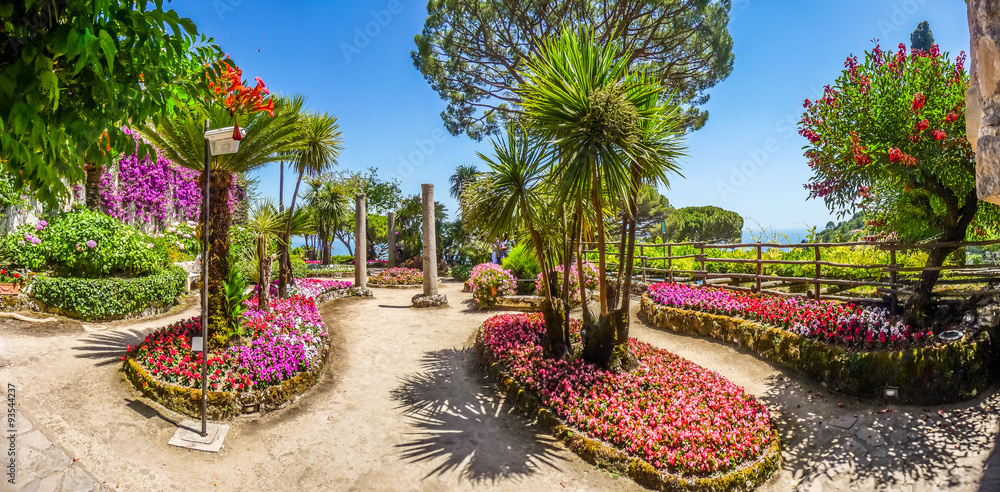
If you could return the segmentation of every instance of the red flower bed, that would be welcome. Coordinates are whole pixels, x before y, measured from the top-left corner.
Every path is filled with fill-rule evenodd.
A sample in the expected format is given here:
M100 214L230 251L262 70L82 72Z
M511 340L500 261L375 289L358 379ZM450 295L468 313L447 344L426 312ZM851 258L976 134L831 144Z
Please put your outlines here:
M813 338L854 350L901 349L933 342L933 332L916 330L898 320L891 320L887 309L867 307L825 300L819 301L797 297L781 297L763 294L756 294L709 287L699 287L667 282L649 286L646 295L654 302L670 307L689 309L730 316L739 316L746 319L760 321L805 337Z
M570 425L671 473L704 476L731 471L743 463L757 459L767 450L771 433L768 412L764 405L722 376L664 350L630 339L628 347L639 359L640 367L631 373L617 374L602 370L581 360L569 362L543 358L541 344L544 334L543 317L539 314L496 315L485 322L482 331L482 342L488 351L507 368L513 378L532 391ZM573 337L579 338L580 322L573 322Z

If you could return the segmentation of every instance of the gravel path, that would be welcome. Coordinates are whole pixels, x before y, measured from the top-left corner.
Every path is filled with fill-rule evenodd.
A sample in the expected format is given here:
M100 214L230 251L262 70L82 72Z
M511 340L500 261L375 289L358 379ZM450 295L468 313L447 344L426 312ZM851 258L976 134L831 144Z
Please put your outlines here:
M18 408L43 438L35 444L66 456L20 464L19 476L45 476L45 465L73 478L40 490L92 490L96 484L120 490L641 490L632 481L596 470L540 431L502 400L477 368L470 349L475 328L491 314L471 310L458 282L446 282L442 290L451 299L451 308L428 310L411 309L409 298L419 290L375 289L375 300L335 300L320 309L333 335L331 361L319 385L292 406L261 418L244 418L234 421L221 454L213 455L169 447L166 443L182 418L139 396L117 371L125 345L140 341L149 331L197 313L193 298L170 313L151 319L92 325L69 321L37 325L0 319L0 382L16 384ZM654 330L636 321L631 334L721 373L767 403L783 440L783 468L761 491L814 490L994 490L1000 457L988 457L994 446L1000 397L996 391L975 401L940 407L911 407L858 401L782 373L763 361L717 342Z

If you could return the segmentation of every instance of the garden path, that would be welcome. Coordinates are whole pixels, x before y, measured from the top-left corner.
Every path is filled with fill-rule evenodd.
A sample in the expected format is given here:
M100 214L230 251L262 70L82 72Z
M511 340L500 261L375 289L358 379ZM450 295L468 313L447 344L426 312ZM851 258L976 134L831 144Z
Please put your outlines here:
M640 490L633 482L595 470L528 422L499 397L482 375L470 351L475 328L492 313L471 311L458 283L447 281L442 288L453 304L448 309L418 310L408 307L414 290L375 289L375 300L336 300L320 309L332 333L333 349L326 376L312 392L289 408L261 417L235 420L222 453L215 455L171 448L165 444L182 418L137 395L117 370L124 345L141 340L151 330L197 313L192 297L172 313L139 322L119 322L96 326L67 321L34 326L14 320L0 320L0 381L16 381L19 402L39 428L78 462L69 466L87 469L113 490L269 490L277 487L304 490ZM783 469L760 490L771 492L794 490L933 490L986 491L997 479L980 479L996 473L1000 458L987 459L995 443L1000 396L995 390L977 400L955 405L920 407L862 402L844 395L830 395L820 386L783 373L751 355L715 341L654 330L634 320L631 334L721 373L767 403L783 440Z
M477 367L471 348L475 328L491 314L470 310L458 282L445 282L442 290L453 302L448 309L420 310L410 308L410 299L418 290L375 289L376 298L336 300L320 309L333 337L333 349L325 377L308 395L285 409L259 418L244 418L234 421L221 454L207 454L170 447L166 443L183 417L168 411L135 393L117 370L125 345L141 340L149 330L196 314L197 305L151 320L105 324L103 329L71 322L31 326L15 320L0 320L0 381L17 381L20 402L80 464L114 490L412 490L417 491L642 490L629 480L598 471L540 430L499 397Z

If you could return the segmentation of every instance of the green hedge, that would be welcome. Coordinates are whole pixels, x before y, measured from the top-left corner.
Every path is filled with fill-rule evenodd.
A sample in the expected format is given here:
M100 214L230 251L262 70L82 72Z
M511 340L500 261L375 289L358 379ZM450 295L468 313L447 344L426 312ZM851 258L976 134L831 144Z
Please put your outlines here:
M187 274L181 267L172 266L164 271L141 277L88 279L68 277L37 277L30 285L30 295L47 306L57 308L63 313L86 320L105 319L117 319L137 314L150 307L161 307L173 305L184 290Z
M674 308L657 304L643 294L639 317L656 327L688 335L706 336L738 345L770 361L802 373L815 380L826 383L832 390L868 398L881 398L884 385L899 387L899 401L920 404L931 404L967 400L987 389L994 381L992 370L996 362L996 349L993 340L997 333L984 329L973 340L926 347L917 347L899 351L854 352L764 324L743 319Z
M470 279L473 266L467 265L457 265L451 269L451 274L454 279L460 281L464 282Z

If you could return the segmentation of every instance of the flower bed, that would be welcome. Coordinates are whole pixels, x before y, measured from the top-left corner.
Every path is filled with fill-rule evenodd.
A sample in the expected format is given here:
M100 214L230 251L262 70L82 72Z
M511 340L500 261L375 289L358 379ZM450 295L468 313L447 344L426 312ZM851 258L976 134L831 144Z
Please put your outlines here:
M601 370L580 360L570 362L543 358L540 343L544 336L544 322L539 314L496 315L485 322L476 340L489 370L500 370L499 376L521 406L541 405L540 416L547 417L556 432L570 441L570 447L591 459L626 473L647 486L665 489L726 490L735 485L746 486L760 484L778 466L777 434L771 429L768 412L764 405L724 378L664 350L630 339L629 348L640 360L637 371L621 374ZM579 339L580 323L571 324L573 337ZM595 449L609 445L615 449Z
M803 337L816 339L851 350L899 349L925 345L933 341L933 333L929 331L913 330L899 321L889 321L888 309L867 307L831 301L819 301L797 297L781 297L732 291L718 288L692 286L674 283L661 283L650 286L647 291L651 301L666 306L731 316L736 316L776 326Z
M315 384L328 350L328 335L313 297L297 295L284 299L272 299L270 311L256 311L256 297L247 300L241 323L247 335L239 342L220 349L211 349L209 357L209 411L212 418L225 419L257 411L264 413L281 407ZM190 415L200 415L202 354L191 352L190 338L201 333L200 318L191 318L174 324L148 335L142 343L134 347L130 345L123 359L123 369L134 386L148 396L173 410ZM300 292L312 292L321 298L347 291L351 286L349 282L301 279Z
M874 350L864 350L827 342L827 336L806 336L754 319L702 312L688 308L671 307L658 301L664 298L648 292L642 296L639 315L642 319L658 328L691 335L707 336L742 347L766 359L799 372L828 386L832 390L870 398L881 398L884 386L897 386L899 401L928 404L964 400L978 395L993 383L992 369L997 359L993 339L997 335L990 329L983 329L970 340L950 343L931 343L925 335L916 347L916 340L909 340L907 348L898 348L900 341L890 342ZM650 287L651 291L664 292L655 285Z
M512 273L493 263L482 263L473 268L468 283L473 300L481 307L488 307L497 303L499 297L515 295L517 291L516 280Z
M368 284L374 286L421 286L423 283L423 273L421 270L402 267L395 267L378 272L372 275L368 279Z

